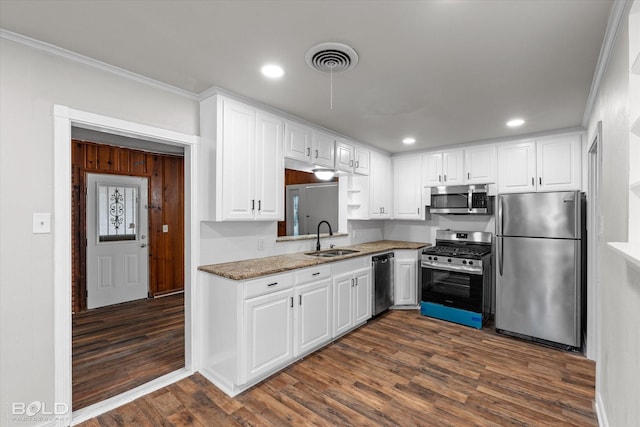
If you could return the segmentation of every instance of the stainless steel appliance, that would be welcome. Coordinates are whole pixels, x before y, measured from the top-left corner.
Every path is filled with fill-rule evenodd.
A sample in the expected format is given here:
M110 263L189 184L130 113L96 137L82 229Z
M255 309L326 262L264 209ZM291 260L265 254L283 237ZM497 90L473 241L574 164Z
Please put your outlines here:
M372 257L373 277L373 303L372 312L373 316L378 315L393 305L394 299L394 267L393 263L394 253L387 253Z
M498 202L497 233L497 270L496 329L501 332L551 344L576 348L581 346L581 318L584 244L583 196L579 191L567 192L535 193L500 195Z
M428 211L433 214L468 214L492 215L493 211L494 197L488 195L488 189L487 185L467 185L465 186L440 186L431 188L431 205Z
M443 230L437 230L436 235L436 246L425 248L421 256L421 314L480 328L490 315L491 307L492 273L492 233Z

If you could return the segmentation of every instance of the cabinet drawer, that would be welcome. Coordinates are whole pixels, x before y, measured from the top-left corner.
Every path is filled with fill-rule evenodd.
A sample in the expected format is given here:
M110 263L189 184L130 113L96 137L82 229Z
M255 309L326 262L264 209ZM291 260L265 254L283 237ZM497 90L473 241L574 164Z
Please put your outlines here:
M289 273L287 274L275 275L263 277L245 282L244 287L244 298L246 299L265 294L286 289L293 287L293 274Z
M331 276L331 269L330 265L323 265L315 267L301 270L295 273L295 283L300 284L322 279L327 278Z

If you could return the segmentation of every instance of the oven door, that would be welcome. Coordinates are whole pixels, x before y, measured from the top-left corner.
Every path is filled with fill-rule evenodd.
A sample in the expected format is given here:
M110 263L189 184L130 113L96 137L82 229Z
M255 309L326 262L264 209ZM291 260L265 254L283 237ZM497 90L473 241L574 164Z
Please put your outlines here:
M483 277L482 272L478 272L458 271L452 268L440 268L431 266L427 267L422 265L421 301L430 302L479 313L483 313Z

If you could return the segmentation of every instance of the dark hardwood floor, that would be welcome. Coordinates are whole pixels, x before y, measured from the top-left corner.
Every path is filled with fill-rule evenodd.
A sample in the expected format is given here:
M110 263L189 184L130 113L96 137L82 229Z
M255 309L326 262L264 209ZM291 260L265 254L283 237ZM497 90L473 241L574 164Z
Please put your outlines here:
M579 355L566 353L498 335L490 329L478 330L420 316L416 311L392 311L282 371L234 398L229 398L198 373L82 424L82 426L250 426L318 425L461 426L597 426L592 404L594 397L594 363Z
M80 409L141 385L151 380L184 367L184 298L182 293L161 298L135 301L74 314L72 320L72 388L73 410Z

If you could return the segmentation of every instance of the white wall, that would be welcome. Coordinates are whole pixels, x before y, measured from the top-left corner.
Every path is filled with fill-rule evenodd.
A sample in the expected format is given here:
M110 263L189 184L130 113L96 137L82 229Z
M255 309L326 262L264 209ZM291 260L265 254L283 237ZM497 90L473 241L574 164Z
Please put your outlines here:
M601 335L597 365L597 399L601 402L608 425L619 427L640 425L640 349L640 273L630 268L622 258L607 247L606 241L627 241L628 223L629 142L628 81L629 66L628 53L628 24L624 16L588 125L588 142L594 139L598 121L602 120L602 185L601 204L604 223L604 234L599 246L601 256L600 265L600 279L601 287L599 297L601 308L599 324Z
M48 408L52 408L54 391L53 294L53 234L32 234L32 213L37 212L53 212L53 104L59 104L86 111L190 134L198 134L198 105L196 101L7 40L0 39L0 328L0 425L10 425L11 402L44 401Z
M464 215L437 215L433 214L430 219L423 221L386 221L384 231L384 238L388 240L400 240L431 243L435 245L435 239L436 231L440 229L449 229L463 231L479 231L490 232L495 235L495 216L490 216L480 215L476 216Z

